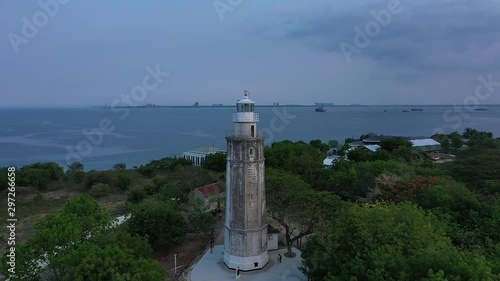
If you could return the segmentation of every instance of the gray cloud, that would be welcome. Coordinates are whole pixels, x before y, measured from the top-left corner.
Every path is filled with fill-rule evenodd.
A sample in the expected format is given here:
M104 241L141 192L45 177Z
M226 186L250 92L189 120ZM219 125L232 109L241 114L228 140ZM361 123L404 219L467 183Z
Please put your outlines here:
M372 39L370 45L363 49L359 55L353 54L353 60L360 56L369 58L381 63L411 66L417 69L428 70L457 70L490 71L500 69L500 56L497 48L500 38L500 6L498 2L486 0L470 1L463 0L451 1L442 1L428 0L413 2L401 0L402 12L392 16L391 24L382 28L380 34ZM370 12L385 9L389 1L378 0L355 6L345 1L340 1L340 4L325 4L322 12L309 13L282 20L279 26L275 21L267 27L263 21L258 29L253 29L253 34L267 38L278 38L282 40L298 41L315 50L342 53L339 45L343 42L354 45L355 25L362 29L373 18Z

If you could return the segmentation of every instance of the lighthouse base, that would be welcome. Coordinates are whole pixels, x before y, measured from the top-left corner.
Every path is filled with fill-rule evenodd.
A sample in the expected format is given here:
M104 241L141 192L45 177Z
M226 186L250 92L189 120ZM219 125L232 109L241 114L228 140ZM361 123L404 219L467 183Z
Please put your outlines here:
M259 270L265 267L269 261L268 253L266 251L260 255L256 256L246 257L233 256L226 252L224 254L223 261L226 266L231 269L235 269L239 268L242 271L246 271Z

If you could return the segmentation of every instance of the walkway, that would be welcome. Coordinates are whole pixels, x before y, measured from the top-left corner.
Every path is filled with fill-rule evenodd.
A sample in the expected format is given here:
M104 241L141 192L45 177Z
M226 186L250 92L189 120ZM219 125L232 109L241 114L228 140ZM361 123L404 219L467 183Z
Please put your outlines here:
M296 253L296 257L291 259L284 257L285 249L268 252L270 261L263 270L247 272L242 272L239 280L252 281L281 281L285 280L290 281L306 281L307 279L298 269L301 265L301 252L293 247L293 251ZM190 274L191 281L222 281L235 280L235 271L228 269L222 261L224 250L224 245L217 245L214 249L214 253L210 253L209 248L200 260L193 268ZM282 263L277 263L277 256L279 253L283 256Z

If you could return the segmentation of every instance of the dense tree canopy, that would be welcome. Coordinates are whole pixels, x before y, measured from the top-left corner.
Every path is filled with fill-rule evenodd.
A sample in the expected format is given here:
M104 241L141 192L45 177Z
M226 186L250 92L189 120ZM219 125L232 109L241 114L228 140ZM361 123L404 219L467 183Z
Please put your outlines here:
M60 281L71 280L94 280L98 281L117 280L165 280L166 273L156 261L152 260L152 251L145 238L135 237L125 232L123 228L111 228L112 220L108 213L93 199L88 196L80 196L70 200L60 213L54 213L37 223L34 228L34 233L27 243L18 245L16 251L16 275L10 275L5 264L7 257L3 257L3 273L13 281L22 280L41 280L42 273L48 280Z
M175 205L168 202L164 202L153 200L147 200L132 206L131 207L131 217L126 223L129 229L132 233L147 237L152 247L154 248L160 245L170 245L179 243L186 229L186 222L181 213L177 210Z
M46 163L37 163L29 165L24 166L16 170L16 184L19 186L29 186L37 188L38 190L42 190L46 188L51 181L62 181L64 177L64 168L57 163L53 162ZM7 168L0 168L0 191L7 187Z
M266 170L266 187L267 205L268 211L272 219L282 226L285 230L285 237L289 248L293 242L309 234L313 233L315 225L319 222L321 218L331 216L339 207L340 202L339 198L327 192L317 192L313 190L299 177L288 172L271 169Z
M394 150L402 147L411 148L412 146L411 142L403 138L399 137L395 137L393 138L389 138L385 139L380 142L380 147L385 150L391 152Z
M462 251L454 247L445 234L445 227L442 222L412 204L400 204L398 205L379 205L365 206L353 205L349 208L343 209L335 218L328 222L308 242L306 247L303 251L304 269L312 280L378 280L382 281L393 280L428 280L435 277L434 273L440 272L448 280L495 280L496 276L492 271L492 266L485 257L473 252Z
M320 150L312 145L301 141L297 142L286 140L279 142L273 143L271 147L266 147L265 153L266 167L288 171L294 174L309 177L316 171L322 168L322 164L324 156Z
M210 154L205 157L203 165L204 168L210 170L217 172L225 172L227 163L226 158L226 154L222 152L218 152L216 153Z

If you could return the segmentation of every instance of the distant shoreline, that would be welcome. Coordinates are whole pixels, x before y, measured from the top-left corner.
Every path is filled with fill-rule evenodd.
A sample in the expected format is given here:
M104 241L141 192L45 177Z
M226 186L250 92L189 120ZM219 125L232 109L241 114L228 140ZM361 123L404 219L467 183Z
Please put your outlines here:
M328 108L333 107L392 107L390 108L397 107L443 107L454 106L450 104L422 105L363 105L359 104L347 105L324 105L320 106L316 105L308 105L288 104L285 105L256 105L255 108L282 107L303 107L307 108L328 107ZM167 108L234 108L236 105L200 105L196 106L192 105L158 105L154 106L117 106L113 107L99 106L90 106L91 108L114 109L124 108L135 109L144 109ZM486 105L481 105L481 107L491 107L500 106L500 104L490 104Z
M148 106L144 105L140 106L114 106L116 107L92 105L94 106L84 105L81 106L74 105L70 106L42 106L38 107L28 106L0 106L0 109L86 109L90 108L107 109L117 109L121 108L138 109L147 109L170 108L204 108L202 109L211 108L234 108L236 105L200 105L196 106L192 105L164 105ZM449 104L430 104L432 105L412 104L372 105L353 104L345 105L312 105L290 104L279 104L277 105L256 105L256 108L271 108L280 107L303 108L314 108L321 107L330 108L369 107L405 108L418 107L452 107L457 105ZM500 104L483 104L478 106L479 108L492 107L499 107Z

